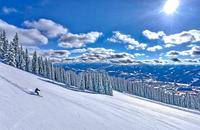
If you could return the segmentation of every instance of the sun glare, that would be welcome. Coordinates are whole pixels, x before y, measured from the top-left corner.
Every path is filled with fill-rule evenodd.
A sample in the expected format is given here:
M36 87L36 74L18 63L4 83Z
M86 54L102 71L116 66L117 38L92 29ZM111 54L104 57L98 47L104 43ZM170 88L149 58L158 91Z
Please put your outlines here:
M167 0L163 8L163 10L166 14L170 14L169 15L174 13L178 7L180 3L180 1L178 0Z

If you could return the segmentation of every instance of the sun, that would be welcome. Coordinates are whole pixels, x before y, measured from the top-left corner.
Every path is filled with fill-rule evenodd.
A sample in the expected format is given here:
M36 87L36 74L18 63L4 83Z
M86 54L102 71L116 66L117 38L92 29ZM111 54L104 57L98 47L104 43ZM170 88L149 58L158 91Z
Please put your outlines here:
M180 2L179 0L167 0L163 8L163 11L167 14L169 15L175 13L173 12L177 12L176 11L179 6Z

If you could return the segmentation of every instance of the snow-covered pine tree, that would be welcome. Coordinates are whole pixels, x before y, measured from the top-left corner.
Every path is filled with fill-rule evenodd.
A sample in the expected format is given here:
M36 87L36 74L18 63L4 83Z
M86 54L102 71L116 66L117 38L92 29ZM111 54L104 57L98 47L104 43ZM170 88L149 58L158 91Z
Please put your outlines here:
M46 62L47 74L47 78L51 79L51 63L49 59L48 58Z
M62 71L61 67L57 67L57 72L58 82L62 82L62 72L61 69Z
M105 94L110 95L109 88L110 87L109 84L108 78L106 74L103 74L103 85L105 90Z
M95 92L100 93L101 92L100 88L101 90L99 83L99 77L97 72L96 72L93 74L94 78L94 82L93 80L94 84L94 88Z
M38 57L38 71L39 75L45 76L44 75L43 62L43 61L42 57Z
M104 82L105 94L107 95L111 95L112 97L113 93L112 88L113 90L111 83L111 77L105 72L104 71L103 78L104 76L103 81L104 81L103 84Z
M2 57L2 53L3 45L3 31L1 31L0 34L0 59Z
M53 69L54 73L54 80L57 81L57 69L55 65L54 67L54 71Z
M61 77L60 76L59 71L59 67L55 67L55 80L59 82L60 82Z
M98 83L97 82L99 89L99 93L101 94L105 94L105 90L103 84L103 79L101 78L103 78L101 73L97 73Z
M43 75L45 77L47 77L47 67L45 63L45 59L42 58L41 65L42 63Z
M4 30L2 33L1 40L2 44L1 53L1 57L0 57L4 63L5 62L6 62L8 54L8 48L9 46L8 41L6 37L6 33Z
M88 74L88 84L89 90L94 91L95 91L94 88L93 81L92 83L93 78L94 78L92 74L94 73L91 71L89 71Z
M64 83L65 83L65 73L66 75L65 70L62 66L61 69L61 82Z
M66 71L63 67L64 71L63 74L64 72L63 77L64 81L62 82L65 84L67 84L67 76ZM77 85L77 87L78 87L78 86Z
M37 74L38 74L39 67L38 64L37 52L35 51L34 51L32 59L32 73Z
M79 76L79 83L78 87L82 90L85 90L85 86L86 88L85 83L85 74L84 73L80 73Z
M24 54L25 64L25 71L30 72L30 60L29 56L28 49L26 49Z
M65 80L67 86L70 86L71 85L70 78L70 72L68 71L64 72L67 74L65 74L66 76L66 80L65 78L66 82Z
M55 76L53 63L51 62L50 61L50 66L51 78L49 79L55 80Z
M22 61L19 61L23 59L19 59L22 57L19 56L20 54L19 50L20 51L19 45L19 41L18 34L16 33L11 43L13 45L14 49L14 54L16 62L16 67L20 68L21 69L20 67L23 67L20 65Z
M108 87L108 93L109 91L108 95L113 96L113 92L112 85L110 81L110 78L109 80L108 85L109 89Z
M7 55L8 53L6 60L6 62L5 63L12 66L16 67L16 62L14 52L14 48L12 44L10 43L8 49L8 51Z
M74 71L69 71L70 75L70 82L71 84L69 85L75 86L77 83L78 82L77 79L78 76L77 75Z
M51 77L50 66L49 62L47 58L46 57L44 63L46 70L46 77L50 79Z
M25 70L25 65L26 65L24 57L24 53L25 53L23 49L22 44L20 48L19 48L17 52L18 52L17 55L18 59L17 63L18 61L18 68L21 68L19 69Z
M50 60L48 60L48 64L49 72L49 79L52 79L52 64Z

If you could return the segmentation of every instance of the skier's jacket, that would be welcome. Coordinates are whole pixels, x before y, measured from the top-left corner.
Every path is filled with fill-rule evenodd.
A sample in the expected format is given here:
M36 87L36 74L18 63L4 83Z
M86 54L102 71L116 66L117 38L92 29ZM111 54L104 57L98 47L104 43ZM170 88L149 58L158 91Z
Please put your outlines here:
M35 90L35 94L36 92L38 96L39 95L39 91L40 91L37 87Z

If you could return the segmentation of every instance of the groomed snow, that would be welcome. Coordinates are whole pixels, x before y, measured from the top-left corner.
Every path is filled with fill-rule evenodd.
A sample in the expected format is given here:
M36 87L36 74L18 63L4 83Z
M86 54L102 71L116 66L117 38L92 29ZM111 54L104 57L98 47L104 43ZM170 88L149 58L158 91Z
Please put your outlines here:
M196 130L200 129L200 115L193 113L162 105L137 98L133 97L118 92L114 92L114 97L109 96L69 90L61 87L55 84L49 83L51 81L14 68L1 63L0 64L0 129L3 130L71 130L190 130ZM29 94L31 90L37 87L40 88L42 97Z

